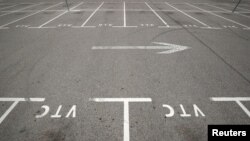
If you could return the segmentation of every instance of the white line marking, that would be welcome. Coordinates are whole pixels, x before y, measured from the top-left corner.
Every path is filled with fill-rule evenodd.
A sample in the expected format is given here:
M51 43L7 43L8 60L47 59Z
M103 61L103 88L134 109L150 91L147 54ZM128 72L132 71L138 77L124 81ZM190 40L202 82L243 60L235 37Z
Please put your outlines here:
M27 28L34 29L47 29L58 28L56 27L52 26L54 27L29 27Z
M234 100L243 101L250 101L250 97L211 97L210 99L213 101L236 101Z
M101 7L104 3L103 1L95 10L85 21L81 26L82 27L84 27L87 23L92 17Z
M18 4L17 5L13 5L1 8L0 9L1 10L2 10L13 7L17 6Z
M25 101L25 98L0 98L0 102L5 102L8 101L6 102L13 101Z
M23 98L0 98L0 101L3 102L12 102L13 101L14 102L5 112L0 118L0 125L4 120L9 114L16 106L20 101L25 101L25 99Z
M232 13L232 12L226 9L216 6L208 4L205 4L205 5L219 9L223 10L224 11L230 13L228 12ZM244 17L249 18L250 18L250 17L242 14L236 11L233 13L235 13Z
M90 98L89 101L102 102L150 102L153 100L150 98Z
M56 19L62 16L67 13L68 13L68 11L64 11L64 12L53 18L49 20L41 25L37 27L29 27L32 28L43 28L43 26L44 26ZM77 5L71 8L70 10L75 8L84 3L82 2ZM47 28L56 28L54 27L44 27Z
M203 25L203 26L210 27L210 26L193 17L186 13L181 10L180 10L177 8L173 6L166 2L164 3L171 7L185 15L194 20Z
M5 5L16 4L20 5L23 4L21 5L26 4L37 4L35 3L2 3L4 4L0 4L1 5Z
M213 29L217 30L218 29L223 29L219 27L201 27L199 28L206 29Z
M78 26L72 26L72 28L96 28L96 26L82 26L84 27Z
M124 136L123 141L129 141L130 139L130 132L129 127L130 129L129 124L129 102L127 101L125 102L124 100L124 127L123 128L124 132Z
M145 3L152 12L163 22L165 26L169 27L169 26L166 21L162 19L152 7L150 7L150 6L146 1Z
M129 119L129 102L152 102L152 99L150 98L92 98L94 99L90 99L90 101L101 102L123 102L124 104L124 115L123 130L124 130L123 141L128 141L130 140Z
M45 100L45 98L30 98L29 97L30 101L35 102L44 102Z
M16 12L19 12L26 9L37 6L42 4L44 3L41 3L37 4L26 7L16 10ZM9 12L11 13L7 13L0 15L0 17L14 13L15 12Z
M224 17L216 14L212 12L210 12L201 8L198 7L190 4L189 3L185 3L190 6L198 9L204 12L210 13L212 15L219 17L223 19L231 22L239 25L248 29L249 27L250 29L250 27L247 26L235 21Z
M125 0L123 4L124 6L124 27L128 26L126 24L126 5Z
M165 28L174 29L183 28L180 26L158 26L158 28Z
M245 105L242 105L244 104L240 101L250 101L250 97L211 97L210 99L213 101L225 101L223 102L228 101L226 102L232 101L236 102L248 116L249 118L250 116L250 112Z
M44 9L36 12L23 17L8 23L0 26L0 29L6 26L14 23L29 17L44 11L45 10L46 10L52 7L56 6L60 4L63 4L61 3L54 5Z
M125 26L127 28L137 28L139 26ZM124 28L124 26L112 26L112 27L119 28Z

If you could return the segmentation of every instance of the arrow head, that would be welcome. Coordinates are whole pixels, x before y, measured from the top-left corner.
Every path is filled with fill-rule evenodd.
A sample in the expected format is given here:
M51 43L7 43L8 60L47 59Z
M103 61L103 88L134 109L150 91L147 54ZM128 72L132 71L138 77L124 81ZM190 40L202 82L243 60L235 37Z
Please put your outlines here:
M169 49L167 51L157 52L157 54L169 54L185 50L190 48L191 47L184 46L173 44L166 43L162 42L154 42L152 43L165 46Z

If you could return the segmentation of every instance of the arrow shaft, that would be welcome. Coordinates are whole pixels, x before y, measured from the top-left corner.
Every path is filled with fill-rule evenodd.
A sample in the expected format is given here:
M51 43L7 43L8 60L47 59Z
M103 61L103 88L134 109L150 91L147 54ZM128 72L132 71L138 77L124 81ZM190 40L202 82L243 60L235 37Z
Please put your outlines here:
M167 46L95 46L91 48L96 50L107 49L122 49L120 50L125 49L151 49L149 50L154 49L173 49L173 47Z

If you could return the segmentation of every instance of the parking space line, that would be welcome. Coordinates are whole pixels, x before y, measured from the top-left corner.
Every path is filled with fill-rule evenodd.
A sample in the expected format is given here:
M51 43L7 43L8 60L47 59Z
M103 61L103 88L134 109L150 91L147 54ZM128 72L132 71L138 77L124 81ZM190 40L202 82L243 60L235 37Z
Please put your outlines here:
M5 26L9 25L24 19L39 13L44 11L48 9L59 5L59 4L63 4L61 3L63 2L59 3L55 5L48 7L42 10L40 10L36 12L23 17L8 23L0 26L0 30L2 28L5 28Z
M3 102L13 102L10 106L0 118L0 125L2 123L12 110L16 107L19 102L26 101L25 98L0 98L0 101Z
M17 12L15 11L0 11L1 12L10 12L17 13L21 13L24 12L22 13L31 12L36 12L40 10L24 10L22 11ZM66 10L44 10L47 12L61 12ZM73 12L79 11L77 10L73 10Z
M64 12L51 19L47 21L41 25L37 27L28 27L31 28L55 28L53 27L43 27L46 25L56 19L62 16L67 13L68 13L68 11L64 11ZM82 2L77 5L69 9L72 10L81 5L82 4L84 3Z
M157 14L157 12L151 7L150 6L146 1L145 3L152 12L163 22L166 27L170 27L169 26L165 20L161 18L159 14Z
M0 8L0 10L4 10L5 9L14 7L20 4L16 4L16 5L7 6L7 7Z
M250 29L250 27L249 27L245 25L230 19L224 17L216 14L212 12L208 11L198 7L188 3L185 3L190 6L198 9L204 12L209 13L210 13L210 14L223 19L228 21L239 25L247 29Z
M124 27L126 27L126 5L125 0L123 3L124 7L123 5L124 9Z
M26 9L36 6L43 4L44 3L38 3L40 4L35 4L30 6L19 9L15 11L16 12L19 12ZM11 13L7 13L0 15L0 17L14 13L14 12L10 12Z
M190 15L175 7L166 2L164 3L171 7L185 15L194 20L206 27L210 27L210 26L195 18Z
M208 4L205 4L205 5L219 9L223 10L223 11L232 13L232 12L226 9L216 6ZM242 14L236 11L233 13L235 13L244 17L249 18L250 18L250 17Z
M93 13L92 11L92 13L85 21L80 27L85 27L85 26L87 23L93 16L101 7L104 3L103 1L95 10Z

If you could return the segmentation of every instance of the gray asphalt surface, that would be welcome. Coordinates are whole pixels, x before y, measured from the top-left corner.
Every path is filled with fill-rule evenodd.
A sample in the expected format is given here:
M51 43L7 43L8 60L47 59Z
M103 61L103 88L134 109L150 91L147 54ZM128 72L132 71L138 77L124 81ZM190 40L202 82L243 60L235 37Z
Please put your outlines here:
M38 0L34 1L2 0L0 4L0 117L14 102L2 98L25 98L25 100L18 103L0 123L0 141L123 141L124 135L123 125L124 107L123 103L113 102L96 102L89 99L94 98L151 98L152 102L129 103L129 121L130 141L207 141L207 124L249 124L250 116L235 102L216 102L211 100L212 97L243 97L246 108L250 108L249 93L250 95L250 30L246 27L250 27L250 3L245 1L240 6L234 14L230 12L235 4L231 1L201 0L156 1L144 0L125 0L126 10L126 22L124 22L124 1L106 0L101 7L102 0L88 1L69 1L71 12L65 12L66 8L65 4L55 5L62 1L56 0L52 2ZM92 46L157 46L152 42L161 42L191 47L186 50L169 54L156 54L161 50L108 50L93 50ZM170 113L168 108L163 107L164 103L174 108L174 114L171 118L164 115ZM48 114L41 118L35 117L44 113L43 104L50 107ZM73 105L76 105L76 116L66 117ZM27 98L44 98L45 102L32 102ZM194 109L194 104L203 112L204 116L199 113L197 118ZM61 118L53 118L59 107ZM183 118L183 108L189 116ZM170 27L166 28L165 21ZM146 4L152 7L153 12ZM53 5L57 6L46 9ZM170 6L163 2L168 2Z

